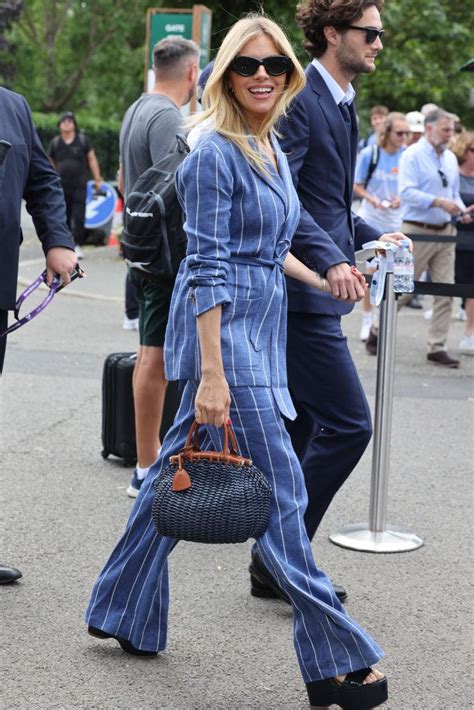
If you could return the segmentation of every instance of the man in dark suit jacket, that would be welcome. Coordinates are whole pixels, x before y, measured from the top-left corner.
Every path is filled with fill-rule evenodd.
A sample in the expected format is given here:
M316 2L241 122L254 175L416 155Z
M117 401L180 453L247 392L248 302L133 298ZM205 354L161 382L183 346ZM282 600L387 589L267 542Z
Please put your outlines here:
M304 519L311 540L333 497L356 465L367 446L372 433L370 411L341 327L341 317L352 310L354 302L361 299L363 291L351 270L354 260L354 250L367 241L379 238L380 234L351 212L351 206L358 137L356 114L353 102L355 92L350 83L358 73L371 73L375 68L375 57L382 48L380 11L384 0L354 0L344 3L335 1L329 8L327 0L309 0L298 7L297 20L306 37L305 46L314 59L307 69L307 85L295 100L288 116L279 127L282 146L288 157L293 177L301 201L301 221L292 243L292 252L306 264L326 277L331 287L331 294L318 294L292 278L287 279L289 302L287 357L289 387L298 415L295 421L287 423L294 447L303 467L309 501ZM267 589L274 583L255 556L250 567L252 591L256 596L273 596L279 589ZM346 595L344 588L336 587L339 598L344 601ZM383 235L388 240L399 240L402 234Z
M65 283L69 283L71 274L77 262L71 235L67 227L64 198L59 179L43 149L33 124L28 104L22 96L0 87L0 333L6 330L9 310L13 310L15 306L19 259L19 250L22 239L21 225L21 200L25 199L27 208L31 215L46 258L47 278L50 285L54 274L58 274ZM18 570L0 565L0 584L14 581L22 575ZM6 343L6 336L0 339L0 375L3 369Z

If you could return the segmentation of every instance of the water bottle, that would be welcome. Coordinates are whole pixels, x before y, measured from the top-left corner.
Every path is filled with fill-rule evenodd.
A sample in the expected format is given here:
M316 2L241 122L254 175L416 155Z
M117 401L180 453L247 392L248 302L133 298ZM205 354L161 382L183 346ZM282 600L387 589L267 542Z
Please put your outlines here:
M410 293L414 291L414 266L413 255L409 250L410 240L402 240L402 245L396 252L394 256L394 272L393 287L395 293Z

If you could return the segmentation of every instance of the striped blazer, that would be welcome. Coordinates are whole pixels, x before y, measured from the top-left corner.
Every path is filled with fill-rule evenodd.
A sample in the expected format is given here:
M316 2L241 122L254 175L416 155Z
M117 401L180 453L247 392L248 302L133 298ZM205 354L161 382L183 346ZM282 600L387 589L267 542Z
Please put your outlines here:
M188 239L187 255L181 264L174 288L165 343L165 368L167 380L200 380L200 354L195 317L218 305L222 304L221 343L225 375L230 386L249 385L271 387L282 414L292 419L296 415L287 387L286 362L286 323L287 303L283 264L299 219L299 204L286 159L274 136L271 141L277 158L278 172L269 164L269 175L263 175L247 161L239 149L230 141L215 131L204 135L193 152L188 156L178 170L176 177L178 198L185 213L185 229Z

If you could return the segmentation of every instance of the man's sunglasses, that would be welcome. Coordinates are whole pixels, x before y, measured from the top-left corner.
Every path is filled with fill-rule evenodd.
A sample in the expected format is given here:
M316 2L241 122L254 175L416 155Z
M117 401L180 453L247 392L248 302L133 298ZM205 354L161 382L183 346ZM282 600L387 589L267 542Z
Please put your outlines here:
M365 42L369 45L373 44L378 37L382 41L386 30L379 30L374 28L349 25L348 24L347 29L357 30L360 31L365 32Z
M243 56L238 56L234 58L229 67L233 71L243 77L249 77L255 75L262 64L268 75L273 76L278 76L290 72L293 68L293 62L289 57L285 56L276 55L267 57L261 60L253 57Z
M406 130L393 130L392 128L392 132L398 136L398 137L407 136L410 134L410 131Z
M443 171L439 169L438 172L441 178L442 184L442 186L446 188L448 185L448 181L447 177Z

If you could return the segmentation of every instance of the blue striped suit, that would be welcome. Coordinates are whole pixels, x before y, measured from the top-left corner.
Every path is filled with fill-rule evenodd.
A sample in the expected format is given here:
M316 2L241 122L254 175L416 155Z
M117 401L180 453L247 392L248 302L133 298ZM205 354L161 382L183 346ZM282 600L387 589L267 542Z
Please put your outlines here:
M307 497L302 471L280 414L295 416L286 385L286 296L282 267L298 218L298 203L284 155L274 140L279 170L264 177L251 167L237 148L221 136L211 133L184 162L177 176L178 193L185 212L189 247L175 286L165 348L167 376L186 381L182 401L174 423L163 443L161 455L143 484L122 537L96 581L86 615L87 623L112 635L128 639L138 649L161 652L166 646L168 603L167 557L178 541L158 536L150 519L154 479L168 463L169 456L182 447L194 417L194 400L200 376L200 366L195 317L218 304L223 304L221 336L224 368L231 390L231 419L242 450L268 477L273 490L269 529L256 543L262 559L292 601L294 616L294 643L301 672L306 683L369 666L381 658L382 650L343 610L326 575L316 568L303 520ZM220 430L208 426L203 448L222 448Z

